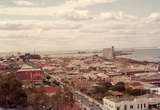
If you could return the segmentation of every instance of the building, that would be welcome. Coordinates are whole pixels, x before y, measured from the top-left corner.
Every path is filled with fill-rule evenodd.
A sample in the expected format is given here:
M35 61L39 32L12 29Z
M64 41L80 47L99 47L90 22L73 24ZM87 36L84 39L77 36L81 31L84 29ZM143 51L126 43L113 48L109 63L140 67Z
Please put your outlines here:
M9 68L9 66L5 64L1 63L0 64L0 70L5 70Z
M104 48L103 51L103 57L106 59L114 59L115 58L114 47L110 48Z
M136 97L131 96L115 97L104 97L103 100L104 110L151 110L149 109L154 108L158 110L159 110L160 98L159 96L145 95L144 96L140 96Z
M149 89L151 93L155 94L160 95L160 87L153 87Z
M37 83L41 83L43 79L44 75L43 71L40 69L34 68L31 66L25 64L23 65L22 65L21 69L18 70L16 74L17 79L23 82L28 82Z

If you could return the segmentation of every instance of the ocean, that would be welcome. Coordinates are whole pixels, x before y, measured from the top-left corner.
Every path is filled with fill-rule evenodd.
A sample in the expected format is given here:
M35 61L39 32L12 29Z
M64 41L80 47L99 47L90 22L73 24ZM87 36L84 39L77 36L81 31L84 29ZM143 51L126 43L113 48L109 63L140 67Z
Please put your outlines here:
M123 55L119 57L121 57L128 58L140 61L145 61L156 62L160 62L160 49L134 49L134 51L132 51L130 55ZM83 54L79 54L76 52L71 52L67 53L67 51L64 55L64 53L54 54L53 53L48 56L62 56L60 57L65 56L88 56L96 54L91 52L91 51ZM95 53L101 56L103 54L101 53Z
M128 58L141 61L145 61L156 62L160 62L160 49L137 49L133 51L133 53L132 51L130 55L124 55L120 57L123 57Z

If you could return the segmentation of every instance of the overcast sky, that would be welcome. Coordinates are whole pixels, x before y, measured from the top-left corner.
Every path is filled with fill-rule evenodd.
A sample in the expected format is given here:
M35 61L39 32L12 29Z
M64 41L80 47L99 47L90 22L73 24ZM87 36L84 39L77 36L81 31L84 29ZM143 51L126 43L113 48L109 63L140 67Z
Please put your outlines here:
M106 47L110 47L113 45L117 48L129 48L152 47L160 47L160 0L0 0L0 52L9 51L49 51L65 50L90 49L101 49Z

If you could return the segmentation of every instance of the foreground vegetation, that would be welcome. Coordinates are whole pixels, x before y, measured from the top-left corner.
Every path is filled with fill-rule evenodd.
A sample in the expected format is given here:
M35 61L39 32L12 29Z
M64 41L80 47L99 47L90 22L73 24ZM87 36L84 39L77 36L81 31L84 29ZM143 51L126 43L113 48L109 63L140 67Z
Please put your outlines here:
M21 110L22 109L28 108L28 109L26 110L58 110L63 107L67 105L68 106L73 106L74 102L75 103L73 95L68 89L64 89L64 91L53 95L51 96L46 95L43 93L38 92L33 89L35 88L30 88L26 89L22 88L22 83L16 80L16 78L14 74L10 74L10 75L1 76L0 79L0 107L5 108L16 108Z

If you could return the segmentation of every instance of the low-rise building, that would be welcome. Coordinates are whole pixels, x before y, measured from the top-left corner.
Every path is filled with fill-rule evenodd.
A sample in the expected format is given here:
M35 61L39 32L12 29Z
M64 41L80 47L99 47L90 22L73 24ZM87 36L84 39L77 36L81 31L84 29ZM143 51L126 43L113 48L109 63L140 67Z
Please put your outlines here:
M104 110L149 110L153 107L155 108L159 108L160 101L160 97L156 96L148 95L144 95L146 96L141 96L135 97L131 96L115 97L111 96L113 97L105 97L103 98Z

